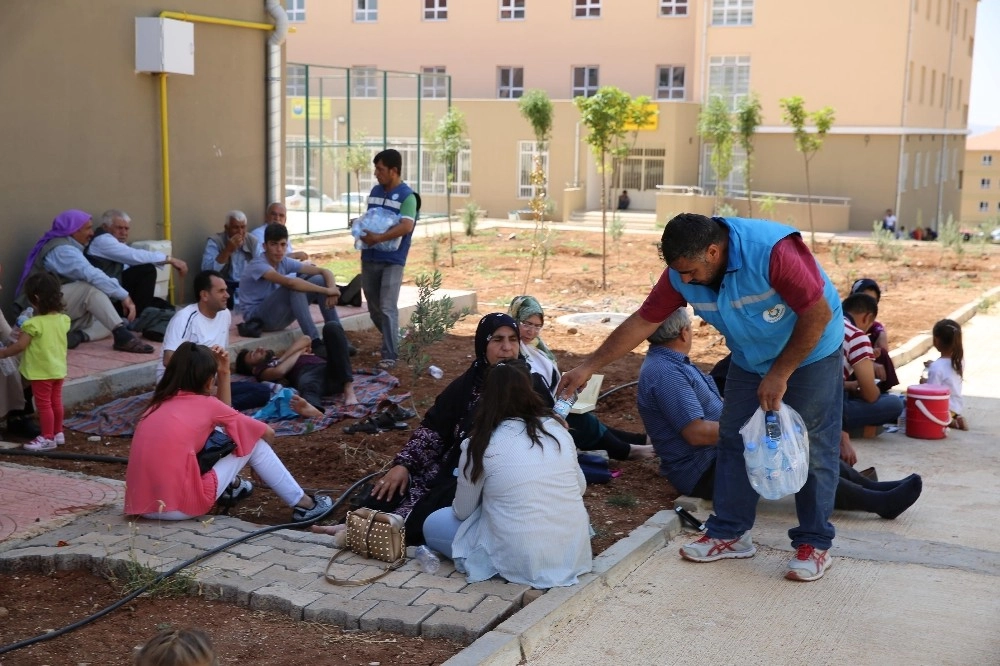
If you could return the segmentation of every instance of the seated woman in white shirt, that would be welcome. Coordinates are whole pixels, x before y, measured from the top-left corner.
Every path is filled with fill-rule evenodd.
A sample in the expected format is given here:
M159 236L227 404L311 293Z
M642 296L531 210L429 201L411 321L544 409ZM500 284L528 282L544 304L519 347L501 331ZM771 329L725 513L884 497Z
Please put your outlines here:
M462 442L457 489L453 506L436 511L427 518L422 529L428 547L455 561L456 569L466 574L469 582L482 581L498 575L510 582L525 584L540 589L576 584L578 575L591 571L592 563L588 514L581 498L587 486L570 436L533 389L528 368L522 360L509 360L490 368L470 437Z

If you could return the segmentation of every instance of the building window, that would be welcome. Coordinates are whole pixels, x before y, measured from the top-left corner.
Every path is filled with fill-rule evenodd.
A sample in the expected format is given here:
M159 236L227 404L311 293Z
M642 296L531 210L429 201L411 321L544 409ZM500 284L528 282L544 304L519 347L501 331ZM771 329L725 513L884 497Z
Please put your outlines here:
M908 173L908 169L909 153L902 153L898 176L898 188L900 193L906 192L906 185Z
M601 0L574 0L574 18L600 18L601 14Z
M722 186L725 193L735 196L743 196L745 185L744 173L746 162L746 153L742 147L734 145L733 149L732 170ZM702 171L701 183L704 189L714 192L717 186L716 176L711 164L711 156L713 145L709 143L704 143L701 165Z
M446 167L435 154L435 144L423 145L421 152L421 181L419 190L421 194L446 195L447 179ZM466 147L459 151L456 161L456 165L452 181L452 194L465 196L469 196L471 185L471 147ZM416 145L406 145L405 150L401 149L404 157L404 173L416 173ZM411 161L415 164L412 169L406 169L406 164Z
M305 65L290 65L286 66L286 75L285 79L286 91L286 95L291 97L306 96L306 91L307 69Z
M306 0L287 0L286 7L286 11L287 17L290 22L304 22L306 19Z
M378 87L379 76L377 68L369 66L356 66L351 69L350 74L352 80L351 93L354 97L370 98L371 97L378 97L379 93L379 85Z
M684 66L657 66L656 99L664 99L683 100L685 97L685 70Z
M423 16L424 20L434 21L439 20L447 20L448 16L447 0L424 0L424 5Z
M523 94L524 90L523 75L523 67L498 67L498 82L497 97L501 99L511 99L520 98Z
M915 154L914 166L913 183L913 187L915 190L920 188L921 184L920 182L921 170L921 153Z
M448 94L448 79L445 66L427 66L421 68L421 93L424 98L446 98Z
M500 0L499 13L499 17L501 21L521 20L525 20L525 0Z
M749 92L750 84L750 56L714 56L710 58L709 71L709 96L718 96L728 101L731 109L735 110L739 101L743 99Z
M532 199L536 196L537 188L532 182L532 176L534 169L534 160L536 153L536 141L518 141L518 161L519 169L517 199ZM547 183L549 174L549 152L545 150L539 153L542 169Z
M980 182L980 188L983 189L990 189L991 185L991 179L989 178L982 178Z
M754 0L712 0L711 25L716 26L741 26L753 24Z
M576 97L580 96L587 97L593 96L597 92L598 86L598 66L573 67L573 81L572 96Z
M991 166L992 164L992 155L983 155L981 159L981 165L984 166Z
M377 22L378 16L378 0L355 0L355 6L354 21L359 23L364 22Z
M989 211L989 203L985 201L980 201L979 204L979 212L986 213L990 212Z
M664 171L666 148L644 148L636 147L630 149L625 158L615 160L614 166L616 175L615 186L625 190L638 191L655 190L657 186L664 184Z
M659 16L688 16L688 0L659 0Z

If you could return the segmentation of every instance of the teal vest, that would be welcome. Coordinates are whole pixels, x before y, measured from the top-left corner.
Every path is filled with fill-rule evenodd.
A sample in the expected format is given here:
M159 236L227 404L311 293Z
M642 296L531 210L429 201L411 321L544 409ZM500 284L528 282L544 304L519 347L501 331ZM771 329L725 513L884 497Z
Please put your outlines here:
M685 298L699 316L722 332L733 355L733 362L745 370L765 375L787 344L797 321L797 316L770 284L769 271L771 252L777 242L798 231L791 227L775 223L743 218L722 218L729 230L728 264L719 291L704 285L685 284L676 270L669 270L670 284ZM824 295L833 313L818 343L801 365L807 365L829 356L840 349L845 336L839 294L817 262L817 267L824 281Z

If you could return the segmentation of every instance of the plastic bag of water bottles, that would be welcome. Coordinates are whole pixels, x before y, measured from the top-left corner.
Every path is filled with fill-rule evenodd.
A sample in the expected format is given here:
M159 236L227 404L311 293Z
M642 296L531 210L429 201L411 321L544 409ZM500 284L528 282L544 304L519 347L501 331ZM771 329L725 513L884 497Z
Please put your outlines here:
M351 234L356 239L355 248L359 250L374 249L390 252L398 249L402 240L402 236L370 246L361 241L361 236L366 232L383 233L400 222L399 215L385 208L377 207L367 210L363 216L355 220L351 228Z
M788 405L782 404L778 410L768 411L759 408L740 430L744 444L744 455L748 477L753 488L764 498L774 500L798 492L806 482L809 464L809 445L808 432L800 415Z

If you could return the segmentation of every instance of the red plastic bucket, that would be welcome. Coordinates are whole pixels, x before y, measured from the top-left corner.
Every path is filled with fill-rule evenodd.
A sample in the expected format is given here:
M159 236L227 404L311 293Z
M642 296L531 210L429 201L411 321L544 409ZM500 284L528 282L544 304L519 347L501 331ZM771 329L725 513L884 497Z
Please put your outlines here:
M942 439L946 437L946 429L951 420L949 409L950 392L947 387L933 384L920 384L907 387L906 421L906 436L923 439Z

